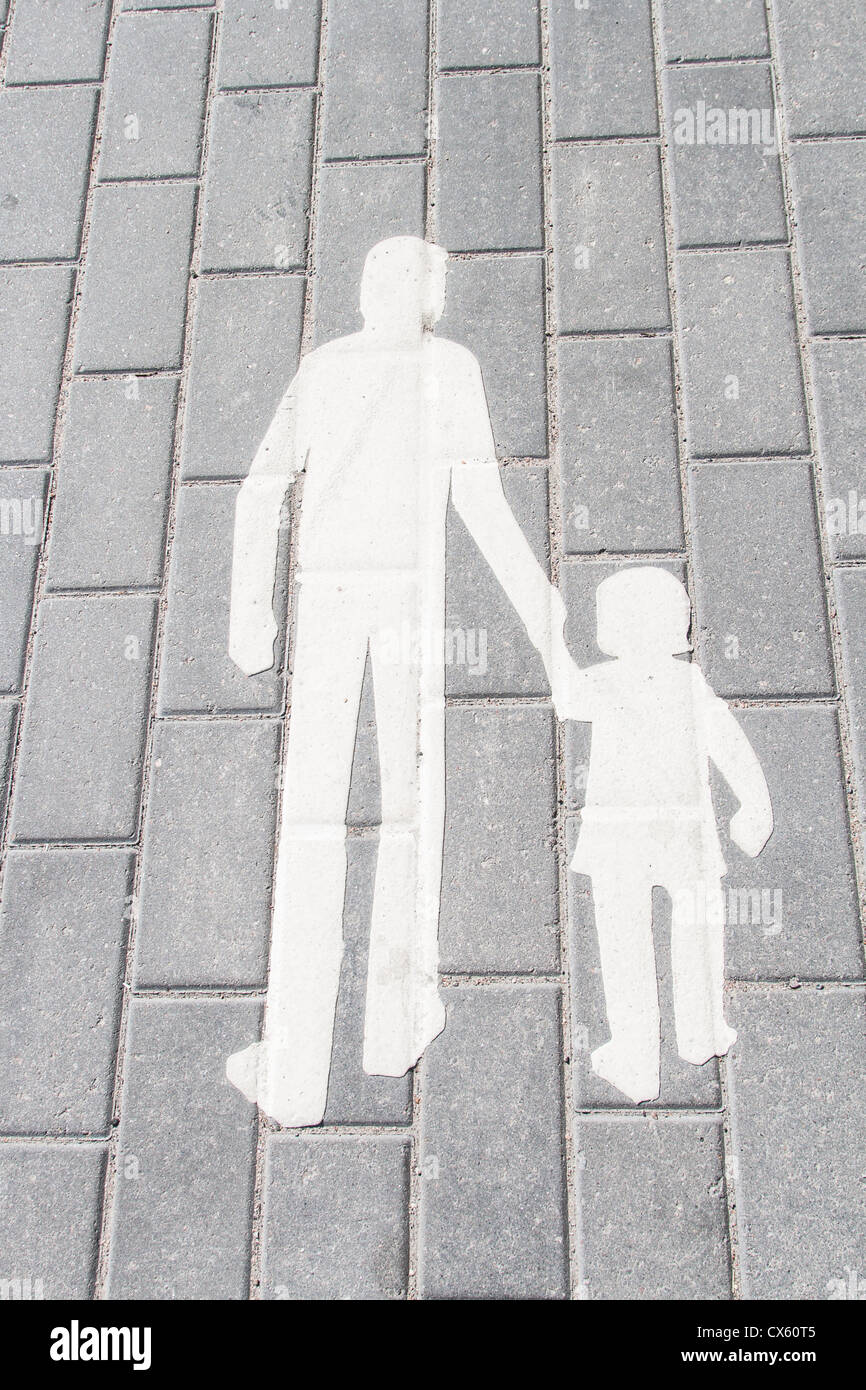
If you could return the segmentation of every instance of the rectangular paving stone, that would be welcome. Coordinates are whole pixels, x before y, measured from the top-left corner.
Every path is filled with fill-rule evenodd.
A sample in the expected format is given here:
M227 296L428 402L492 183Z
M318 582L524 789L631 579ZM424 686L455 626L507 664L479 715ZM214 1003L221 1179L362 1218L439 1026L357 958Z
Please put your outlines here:
M787 226L779 162L773 96L769 66L751 63L688 66L666 71L664 86L671 142L673 181L673 212L678 246L734 245L740 242L762 243L787 240ZM722 142L711 143L720 134Z
M140 594L84 598L44 598L40 605L13 816L13 833L18 840L117 840L132 837L136 830L145 735L145 716L150 688L156 601Z
M92 89L68 87L5 91L0 96L0 261L73 259L78 255L87 189L97 96Z
M502 257L451 260L447 271L446 310L436 331L470 348L481 366L497 451L500 457L546 457L548 453L545 332L544 263L541 256Z
M451 502L446 520L446 641L445 688L448 696L480 696L548 695L549 689L542 661L529 640L525 627ZM500 469L506 500L543 570L549 570L548 492L546 468L515 466Z
M174 15L168 11L121 16L114 30L108 76L108 94L98 174L102 180L197 174L199 169L211 40L211 14L206 10L192 10Z
M677 270L681 340L684 365L687 440L691 457L779 454L807 451L809 447L788 258L784 250L766 249L741 253L691 253L679 256Z
M842 645L845 684L844 693L850 724L853 756L857 780L860 825L866 824L866 697L866 593L866 573L858 569L842 569L835 572L835 586Z
M840 340L811 343L812 371L817 419L818 448L823 481L826 535L833 558L854 558L866 556L866 459L863 454L862 441L866 427L862 386L866 376L866 343Z
M447 720L446 757L448 792L440 918L440 968L443 973L555 973L559 970L558 881L555 844L556 787L554 731L551 712L545 708L495 709L450 708Z
M219 86L223 89L309 84L315 84L317 78L321 0L294 0L291 5L279 7L270 0L226 0L223 10L220 44Z
M247 1299L248 1290L257 1110L225 1079L225 1059L260 1035L260 1004L248 999L137 999L132 1001L125 1059L125 1081L118 1151L118 1175L112 1219L108 1296L115 1299Z
M211 123L202 235L201 265L204 270L301 268L305 265L308 228L313 127L313 96L308 92L267 92L251 94L223 94L215 98Z
M361 329L363 321L359 309L361 276L366 253L381 240L400 235L424 236L425 202L425 172L422 163L398 163L385 162L324 164L320 170L316 239L315 273L312 286L315 344Z
M6 83L11 86L21 83L95 81L102 80L110 0L18 0L15 10L14 27L9 38ZM0 20L5 17L6 4L0 6Z
M583 1297L592 1300L726 1300L731 1296L721 1124L705 1121L636 1119L585 1121L577 1125L579 1183L583 1213L585 1271Z
M190 371L182 443L182 473L184 478L244 478L298 365L304 302L304 279L296 276L246 276L238 278L198 279Z
M574 0L550 0L552 88L554 134L556 139L657 134L658 127L650 0L605 0L604 4L575 5Z
M423 155L426 151L428 64L428 0L404 0L398 7L385 0L367 0L362 9L352 0L329 0L327 19L328 35L324 82L322 153L326 159L388 155Z
M862 333L866 327L866 258L863 251L866 231L866 148L862 141L844 140L795 145L792 150L793 185L798 229L798 242L803 270L807 319L811 333Z
M0 470L0 587L4 600L0 613L0 691L7 693L19 690L23 681L25 656L31 622L36 574L42 541L49 475L45 469L9 469Z
M729 840L728 824L738 802L714 769L713 795L728 874L723 884L727 905L727 976L734 979L863 979L863 952L836 712L823 706L798 708L734 709L735 716L755 751L768 781L774 817L773 834L757 860L749 858Z
M419 1165L422 1175L419 1220L419 1288L424 1299L564 1299L568 1297L567 1228L562 1131L561 1048L558 988L550 986L487 986L446 991L449 1018L445 1029L425 1053L422 1065L421 1147Z
M397 1300L406 1298L408 1279L408 1220L410 1145L399 1137L350 1135L306 1137L273 1133L267 1140L263 1245L263 1293L266 1298L285 1300Z
M557 146L554 152L554 239L557 274L557 311L559 332L663 330L670 326L659 156L657 146L590 145Z
M450 250L496 250L540 248L543 243L539 87L537 74L529 72L452 75L439 80L435 215L437 240Z
M822 571L816 532L810 467L794 461L768 464L703 465L689 470L697 620L695 634L701 669L719 695L796 695L829 694L834 690Z
M81 370L177 368L181 365L194 208L195 190L186 183L101 186L95 192L81 313L76 336L76 367Z
M84 1133L109 1129L123 977L135 857L124 850L10 852L4 896L0 950L0 1032L4 1062L0 1074L0 1122L4 1133Z
M676 550L683 546L682 508L670 340L644 339L639 341L561 339L558 346L559 438L565 552Z
M0 461L46 460L51 457L58 395L65 351L74 273L65 267L43 266L0 267Z
M792 135L866 133L866 113L862 98L862 75L866 61L866 34L859 0L819 0L805 8L796 0L778 0L773 6L788 131Z
M438 58L440 69L452 69L537 64L540 60L540 34L539 5L535 0L441 0L437 9Z
M7 1280L20 1281L21 1293L13 1292L4 1296L52 1300L93 1298L106 1150L99 1145L7 1144L0 1147L0 1265Z
M184 986L259 985L266 979L280 730L275 722L158 722L144 842L140 913L135 966L137 985Z
M736 990L732 1020L740 1035L727 1070L733 1111L740 1273L744 1299L822 1300L839 1296L837 1280L846 1289L849 1269L862 1270L862 1254L866 1240L866 1210L862 1190L862 1118L866 1101L866 1046L863 989L798 989L755 987Z
M714 0L710 5L704 0L662 0L662 29L665 54L669 61L735 58L765 56L769 53L764 0Z
M173 380L114 376L108 379L76 378L72 383L53 508L48 576L48 589L158 585L162 576L178 384Z
M288 571L288 526L282 530L275 594L275 611L279 616L280 634L275 644L275 664L270 671L248 677L229 657L228 648L234 516L238 487L214 486L183 487L178 500L169 583L168 614L159 688L160 713L210 712L276 710L281 707L283 692L282 672Z

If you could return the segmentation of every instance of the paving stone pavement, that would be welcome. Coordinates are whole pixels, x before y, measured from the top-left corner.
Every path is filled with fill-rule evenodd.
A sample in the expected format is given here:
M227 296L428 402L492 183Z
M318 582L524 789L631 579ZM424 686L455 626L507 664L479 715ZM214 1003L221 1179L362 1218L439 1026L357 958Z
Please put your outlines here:
M864 871L866 796L866 122L866 12L850 0L0 0L0 802L4 827L0 925L0 1280L36 1297L282 1299L825 1299L866 1275ZM507 496L534 552L563 590L575 658L596 661L594 591L600 578L636 561L667 566L690 585L701 668L735 710L767 770L777 824L764 856L748 861L727 838L731 794L714 788L728 871L728 1011L740 1038L729 1058L692 1068L674 1056L666 898L655 895L663 1045L660 1100L637 1108L592 1073L588 1052L607 1036L589 881L567 870L586 787L589 726L556 723L539 659L456 513L448 521L448 626L466 639L447 678L447 820L439 939L448 1025L409 1078L364 1077L359 1052L379 802L373 690L367 671L350 800L346 941L327 1111L322 1128L281 1132L225 1081L225 1057L256 1035L266 986L280 750L291 700L291 591L278 585L278 668L246 680L226 655L232 509L237 489L300 354L356 326L361 261L373 242L398 232L426 235L453 252L442 332L472 348L482 365ZM293 527L280 540L287 575Z

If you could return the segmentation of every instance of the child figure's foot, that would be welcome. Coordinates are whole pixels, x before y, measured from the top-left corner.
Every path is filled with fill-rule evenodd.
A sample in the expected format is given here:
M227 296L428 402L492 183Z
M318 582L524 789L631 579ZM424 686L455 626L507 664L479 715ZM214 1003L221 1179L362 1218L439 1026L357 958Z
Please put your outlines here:
M257 1104L262 1111L282 1126L288 1128L304 1128L321 1124L324 1114L327 1091L322 1095L295 1093L297 1088L291 1084L291 1055L284 1049L273 1049L263 1041L251 1045L229 1056L226 1065L226 1078L240 1090L247 1100Z
M636 1104L657 1098L660 1087L658 1064L653 1068L635 1061L633 1054L626 1053L611 1040L591 1053L591 1062L594 1072L612 1085Z
M711 1042L698 1044L693 1042L679 1046L679 1054L681 1059L694 1065L703 1065L714 1056L723 1057L736 1041L739 1035L722 1020L715 1028L714 1038Z

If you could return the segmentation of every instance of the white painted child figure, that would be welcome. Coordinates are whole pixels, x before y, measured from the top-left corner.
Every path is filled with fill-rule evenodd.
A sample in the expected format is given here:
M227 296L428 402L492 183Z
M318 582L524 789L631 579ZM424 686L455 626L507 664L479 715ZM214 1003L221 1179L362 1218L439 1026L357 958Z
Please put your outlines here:
M657 1098L660 1086L659 1005L652 926L652 889L664 887L672 901L671 951L677 1048L683 1060L698 1065L726 1052L737 1037L724 1018L724 897L720 880L725 872L709 785L709 762L715 763L741 804L730 825L731 838L748 856L758 856L773 830L773 815L765 777L751 745L724 701L714 694L696 664L675 659L689 650L691 608L688 594L676 577L658 567L631 567L601 582L596 593L599 650L615 658L581 670L576 665L557 705L559 717L592 722L591 754L585 806L572 869L591 878L610 1040L591 1054L593 1070L636 1103Z

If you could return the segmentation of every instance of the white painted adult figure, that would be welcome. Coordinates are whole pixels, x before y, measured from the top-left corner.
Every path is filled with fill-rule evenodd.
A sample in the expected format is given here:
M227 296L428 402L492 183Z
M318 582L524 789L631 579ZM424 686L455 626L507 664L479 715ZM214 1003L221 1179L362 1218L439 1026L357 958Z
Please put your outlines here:
M696 664L675 659L689 650L690 598L680 582L661 567L631 567L601 582L597 590L597 642L600 650L614 658L585 669L572 668L570 693L557 697L558 716L593 723L585 808L572 868L591 878L610 1040L592 1053L593 1070L636 1103L658 1097L660 1084L660 1021L652 923L652 887L664 887L672 901L671 952L677 1045L680 1058L697 1065L726 1052L737 1037L723 1016L725 902L721 882L725 871L709 783L709 762L716 765L741 804L730 824L731 838L748 856L758 856L773 830L773 814L765 777L751 745L725 702L714 694Z
M403 1075L445 1025L445 1011L438 993L437 939L445 808L444 641L445 524L448 494L520 616L553 684L566 664L563 603L534 557L502 490L480 368L468 349L432 335L444 307L447 252L410 236L381 241L367 256L361 287L362 331L322 346L304 359L259 449L237 503L229 644L230 656L249 675L272 667L276 626L272 610L280 510L295 474L305 472L299 537L297 626L273 911L270 969L263 1038L227 1061L228 1078L283 1126L317 1125L325 1112L334 1020L343 948L342 923L346 872L345 823L363 672L368 648L372 661L381 781L381 817L367 984L363 1065L367 1074ZM408 631L419 636L400 663L393 662L394 636Z

